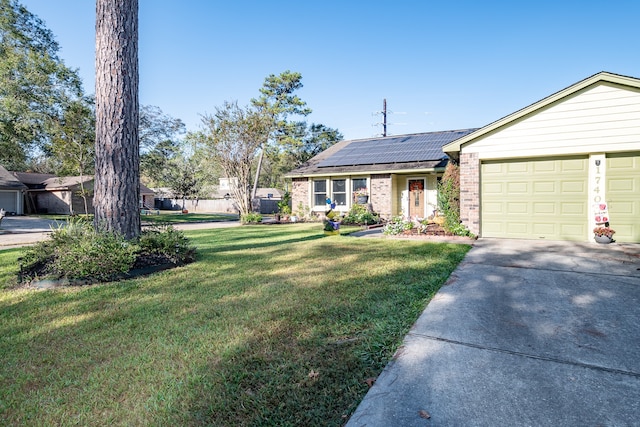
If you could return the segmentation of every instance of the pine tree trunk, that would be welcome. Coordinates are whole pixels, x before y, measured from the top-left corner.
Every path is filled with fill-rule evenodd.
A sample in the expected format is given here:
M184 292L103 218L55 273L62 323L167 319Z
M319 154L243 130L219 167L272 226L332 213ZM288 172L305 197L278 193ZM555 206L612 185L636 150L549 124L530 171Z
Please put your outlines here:
M138 131L139 112L138 89L138 0L96 0L96 137L94 203L95 213L94 226L98 228L121 234L130 239L140 235L139 194L139 154Z

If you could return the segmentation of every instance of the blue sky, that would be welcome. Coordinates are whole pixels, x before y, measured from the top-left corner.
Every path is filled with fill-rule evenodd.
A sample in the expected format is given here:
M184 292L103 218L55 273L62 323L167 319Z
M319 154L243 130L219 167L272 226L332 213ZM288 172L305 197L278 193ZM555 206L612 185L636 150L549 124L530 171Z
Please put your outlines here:
M163 111L184 121L190 131L199 129L201 114L211 113L226 100L246 104L257 95L266 76L288 70L301 72L304 86L298 93L313 111L307 120L339 129L347 139L366 138L382 133L382 127L371 126L382 119L372 114L381 110L383 97L388 101L388 134L398 134L481 127L598 72L607 71L640 78L640 27L636 21L640 13L640 1L628 0L607 2L562 0L529 2L505 1L390 1L178 0L140 0L140 103L159 106ZM95 0L20 0L33 13L37 14L56 35L65 64L79 70L88 94L94 91Z

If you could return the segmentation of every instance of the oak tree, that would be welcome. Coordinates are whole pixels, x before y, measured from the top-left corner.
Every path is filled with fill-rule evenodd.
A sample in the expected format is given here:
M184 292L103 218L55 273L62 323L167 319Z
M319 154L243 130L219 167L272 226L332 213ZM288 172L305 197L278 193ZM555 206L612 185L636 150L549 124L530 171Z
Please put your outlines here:
M59 47L52 33L39 18L31 13L16 0L0 0L0 163L11 169L23 169L30 156L37 156L51 139L62 113L68 103L82 96L81 82L76 70L68 68L58 56Z

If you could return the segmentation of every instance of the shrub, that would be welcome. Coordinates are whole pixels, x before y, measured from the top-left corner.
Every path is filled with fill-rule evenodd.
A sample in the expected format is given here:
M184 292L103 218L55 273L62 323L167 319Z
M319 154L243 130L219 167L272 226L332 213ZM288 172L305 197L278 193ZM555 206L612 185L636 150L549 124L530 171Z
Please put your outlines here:
M122 235L105 231L95 231L89 222L71 220L68 225L52 231L51 239L29 247L21 259L20 282L26 282L39 278L99 281L109 281L139 265L146 266L170 262L179 265L191 262L195 259L195 248L189 245L188 239L179 231L170 226L163 227L159 226L144 231L137 240L126 240Z
M260 223L262 220L262 215L258 213L252 212L242 215L241 220L242 224L256 223Z
M178 265L189 263L195 261L195 248L189 245L189 241L180 230L176 230L172 225L165 226L155 226L143 231L138 241L140 254L144 254L155 255L165 257L168 261Z
M298 218L299 221L307 221L312 219L311 214L311 210L309 206L305 205L301 202L299 202L297 207L296 214Z
M277 203L278 209L279 212L284 215L290 215L292 212L290 205L291 201L291 195L288 191L284 193L282 200Z
M448 162L446 169L438 186L438 208L444 217L443 228L448 232L454 235L467 236L474 236L460 221L460 186L459 167L452 162Z
M397 216L391 219L383 228L383 234L388 235L395 235L403 233L404 231L413 230L414 226L413 222L409 220L405 220L401 217Z
M380 220L378 215L368 210L365 205L358 204L354 204L342 221L345 224L355 224L360 225L377 224Z
M127 241L123 236L105 231L95 231L89 222L78 220L70 220L68 225L54 230L51 235L51 240L40 243L28 249L21 261L21 280L26 281L42 276L57 279L89 279L101 281L109 280L118 274L129 271L135 262L138 245L134 242Z
M70 245L56 248L58 252L53 265L55 276L71 279L81 279L90 278L105 282L120 273L125 273L131 269L135 261L138 248L135 242L129 242L121 235L105 232L98 232L93 236Z

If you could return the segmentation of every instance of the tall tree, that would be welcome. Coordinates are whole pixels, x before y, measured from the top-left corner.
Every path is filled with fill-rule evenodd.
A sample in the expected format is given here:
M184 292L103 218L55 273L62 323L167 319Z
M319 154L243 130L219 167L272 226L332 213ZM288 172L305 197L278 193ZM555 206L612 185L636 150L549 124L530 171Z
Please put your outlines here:
M296 125L288 121L290 116L308 116L312 111L294 92L303 87L301 80L303 76L299 73L287 70L278 75L271 74L266 78L260 91L261 97L251 100L253 106L272 120L272 131L269 140L275 147L295 135L294 129ZM255 198L267 142L260 146L260 152L253 189L252 197Z
M259 150L267 140L272 128L272 118L263 112L250 107L242 108L236 103L225 102L222 107L217 107L214 115L203 116L203 123L205 130L199 135L202 143L208 151L210 158L217 163L231 182L231 194L237 203L241 215L245 215L252 211L250 192L251 184L251 171Z
M76 99L82 95L81 82L76 70L69 69L58 56L59 47L52 33L39 18L31 13L16 0L0 0L0 162L13 169L23 168L27 158L49 141L55 126L68 101Z
M151 106L141 106L140 111L139 136L141 153L141 175L145 183L154 186L167 186L163 179L172 165L171 161L181 153L184 144L180 137L185 131L185 126L183 122L164 113L159 107ZM176 175L171 171L172 176Z
M186 129L183 121L164 113L158 106L141 106L139 120L139 139L141 150L147 152L152 150L160 143L168 141L176 142L179 136L184 134Z
M94 197L95 216L94 221L95 227L122 234L127 238L135 238L140 234L139 195L139 151L138 128L139 123L138 76L138 0L96 0L96 153Z
M322 124L309 124L305 122L293 122L287 128L287 137L282 139L280 144L269 146L266 152L266 159L260 179L260 186L285 188L284 174L298 167L311 158L343 139L343 135L336 129L330 128Z

